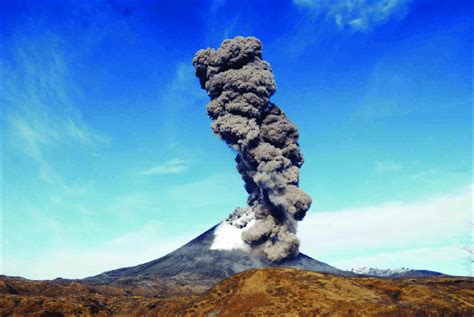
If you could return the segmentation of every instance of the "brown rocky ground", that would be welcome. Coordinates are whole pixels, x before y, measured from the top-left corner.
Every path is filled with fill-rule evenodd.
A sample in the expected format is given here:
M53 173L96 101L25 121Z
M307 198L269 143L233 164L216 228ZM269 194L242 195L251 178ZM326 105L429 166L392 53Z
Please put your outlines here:
M126 285L89 285L76 282L54 281L33 281L20 278L0 277L0 316L42 316L46 317L67 316L174 316L178 315L195 316L474 316L474 279L466 277L449 277L386 279L367 277L346 277L285 268L267 268L248 271L233 276L223 281L206 291L204 286L199 284L179 285L165 281L166 287L157 287L157 281L148 285L130 287Z

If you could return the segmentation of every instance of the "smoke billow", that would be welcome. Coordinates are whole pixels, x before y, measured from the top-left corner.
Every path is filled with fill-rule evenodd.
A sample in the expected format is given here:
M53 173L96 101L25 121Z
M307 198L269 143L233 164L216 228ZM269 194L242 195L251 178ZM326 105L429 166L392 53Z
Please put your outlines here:
M214 133L237 152L236 162L237 168L243 179L248 196L248 208L237 208L234 214L245 212L253 213L256 222L242 233L242 239L256 251L263 254L271 261L278 261L298 254L299 241L296 235L296 221L303 219L311 204L311 198L299 188L299 170L304 161L298 143L298 130L288 119L282 110L268 99L275 93L276 87L270 64L262 59L262 46L260 41L253 37L236 37L222 43L220 48L199 50L193 59L193 63L202 88L206 90L211 99L207 107L207 112L212 121L211 127Z

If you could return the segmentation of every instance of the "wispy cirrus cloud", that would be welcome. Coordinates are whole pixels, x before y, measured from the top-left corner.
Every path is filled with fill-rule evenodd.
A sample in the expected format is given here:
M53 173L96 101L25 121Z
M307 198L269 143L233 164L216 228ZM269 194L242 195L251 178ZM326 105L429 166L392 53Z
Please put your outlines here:
M392 22L400 21L407 15L411 8L411 4L413 0L382 0L378 1L366 0L293 0L293 4L298 12L298 16L294 21L291 29L277 40L277 43L284 48L284 51L291 56L298 56L308 47L344 32L350 34L355 34L359 33L367 34L379 27L385 24Z
M142 175L154 175L175 174L179 174L187 171L189 164L187 161L180 159L172 159L157 165L149 168L145 170L140 173Z
M54 163L48 159L48 154L54 147L66 147L70 145L91 146L108 143L108 137L90 127L83 119L77 102L81 100L81 93L74 83L71 69L64 55L60 39L52 34L44 34L36 38L19 38L11 42L8 58L2 65L2 77L8 79L0 90L1 97L5 105L6 140L8 141L8 150L17 150L32 159L37 163L40 178L45 181L51 183L59 180L59 176L54 167ZM48 42L48 51L44 50L44 44Z
M294 4L299 7L310 10L314 14L322 16L327 21L335 24L339 29L343 29L363 32L369 31L377 26L385 23L392 19L401 19L407 14L411 0L381 0L377 1L367 0L325 0L321 1L315 0L293 0Z

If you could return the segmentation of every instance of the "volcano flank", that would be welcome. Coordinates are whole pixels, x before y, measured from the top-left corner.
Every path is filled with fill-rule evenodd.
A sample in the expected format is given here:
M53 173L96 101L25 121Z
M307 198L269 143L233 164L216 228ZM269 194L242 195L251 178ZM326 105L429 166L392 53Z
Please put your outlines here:
M84 283L105 284L124 282L135 284L158 277L163 278L171 277L176 280L186 281L190 279L210 284L228 277L237 273L256 268L269 267L289 267L316 272L332 273L342 275L355 275L354 273L341 270L300 253L296 257L277 262L271 262L264 258L256 256L251 252L242 249L222 250L211 250L215 237L216 225L178 249L158 259L136 266L117 269L84 279Z

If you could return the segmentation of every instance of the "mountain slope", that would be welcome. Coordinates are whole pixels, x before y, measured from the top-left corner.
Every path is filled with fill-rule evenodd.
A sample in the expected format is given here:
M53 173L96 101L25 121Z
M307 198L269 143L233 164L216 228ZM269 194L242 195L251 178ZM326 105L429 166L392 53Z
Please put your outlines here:
M317 272L322 272L345 275L353 275L354 273L343 271L322 262L320 262L300 253L296 258L277 263L272 263L263 259L256 257L250 253L239 249L227 250L211 250L211 246L214 240L214 232L217 226L214 226L193 240L176 250L158 259L139 265L105 272L96 276L85 278L83 282L103 284L115 282L128 279L133 279L140 280L152 277L170 277L183 276L186 280L193 279L204 279L221 280L234 274L255 268L274 266L297 268Z

